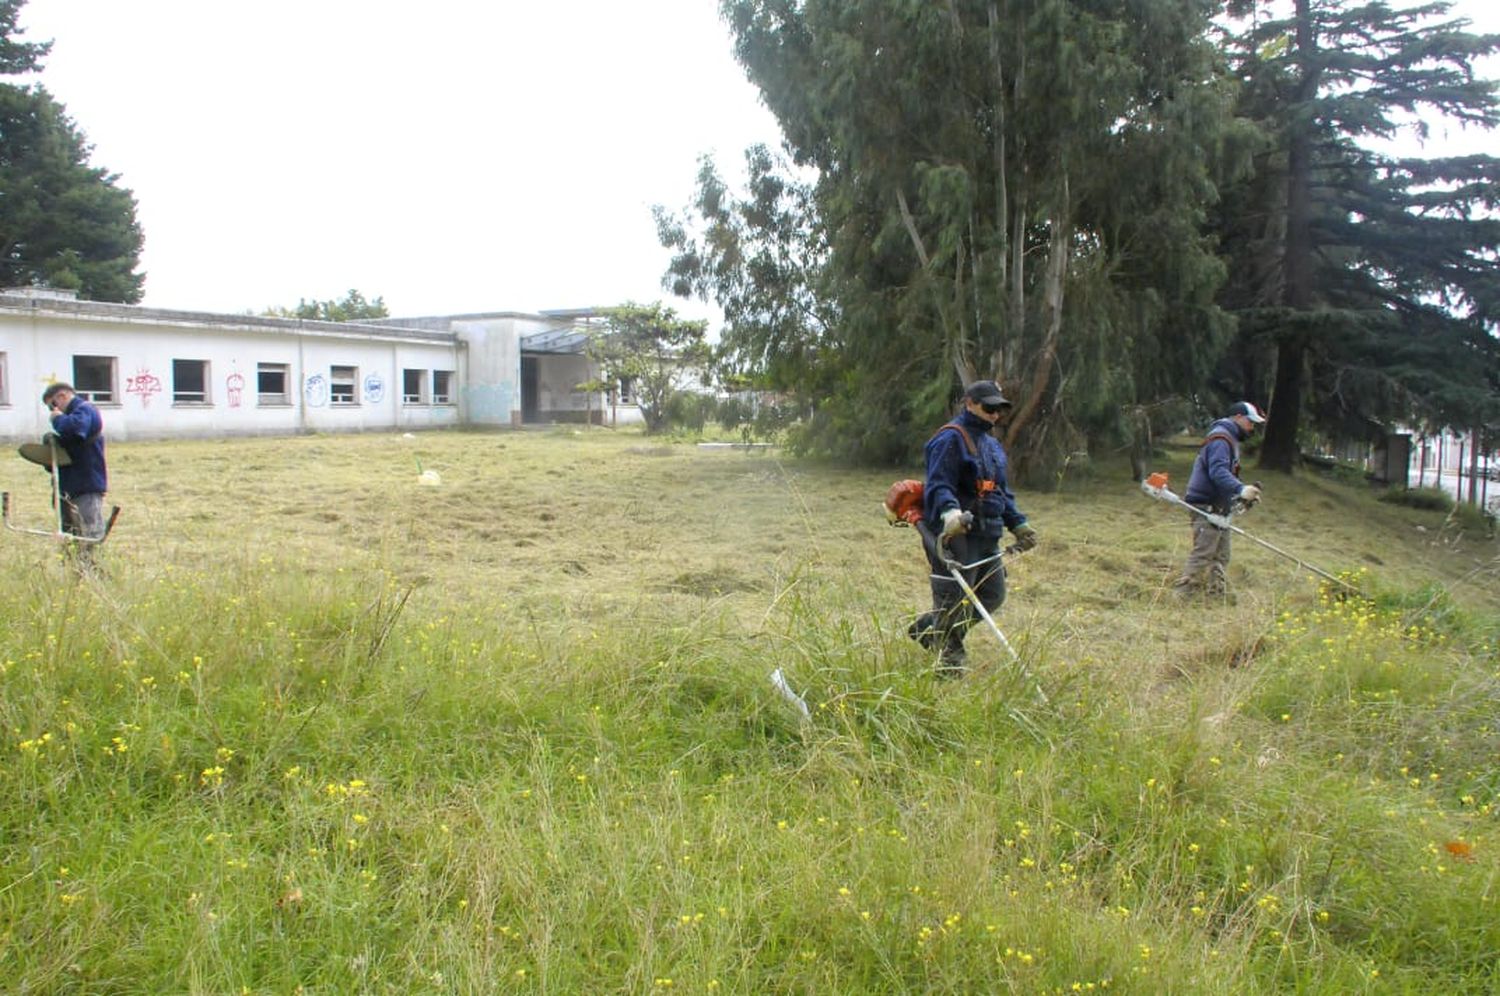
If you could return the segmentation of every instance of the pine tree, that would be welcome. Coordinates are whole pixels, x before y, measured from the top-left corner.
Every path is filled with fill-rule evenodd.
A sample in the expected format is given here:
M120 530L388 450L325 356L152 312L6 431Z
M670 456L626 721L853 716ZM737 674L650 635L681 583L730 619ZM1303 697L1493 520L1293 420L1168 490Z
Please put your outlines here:
M1227 194L1219 223L1231 279L1221 301L1240 318L1239 370L1228 378L1235 392L1271 402L1261 466L1290 472L1296 465L1304 417L1324 431L1369 436L1394 419L1465 428L1494 419L1499 226L1500 162L1489 156L1422 159L1374 151L1374 142L1425 127L1415 116L1436 114L1466 125L1490 129L1500 120L1495 84L1472 76L1473 59L1496 50L1500 37L1471 35L1464 20L1445 19L1446 1L1396 11L1382 3L1350 4L1328 0L1296 0L1289 6L1240 0L1230 12L1257 18L1232 38L1234 61L1243 83L1241 112L1261 123L1267 138L1251 178ZM1264 362L1273 354L1274 378L1265 377Z
M118 176L89 164L89 146L62 106L40 86L0 85L0 287L39 284L76 290L86 299L132 303L140 300L144 278L137 270L143 237L135 216L136 204L132 192L118 185ZM18 42L16 20L22 0L0 0L0 75L36 72L50 44Z

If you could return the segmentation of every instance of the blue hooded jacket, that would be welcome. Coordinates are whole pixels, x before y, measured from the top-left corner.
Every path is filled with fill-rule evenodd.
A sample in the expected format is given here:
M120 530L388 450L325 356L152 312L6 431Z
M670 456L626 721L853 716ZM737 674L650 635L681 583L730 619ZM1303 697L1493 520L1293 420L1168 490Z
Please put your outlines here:
M975 521L971 531L979 535L997 537L1008 527L1014 529L1027 521L1017 508L1007 480L1007 459L1003 446L991 433L991 424L964 409L953 421L964 428L977 450L971 454L963 436L955 430L946 428L938 431L925 446L926 477L923 495L924 517L929 528L940 532L942 511L955 507L974 513ZM985 479L993 481L996 488L984 497L979 494L978 482Z
M1227 512L1233 499L1238 495L1244 484L1238 478L1240 459L1240 443L1247 437L1232 418L1223 418L1214 422L1195 460L1183 499L1190 504L1210 507L1219 512Z
M58 468L60 488L66 496L74 497L85 494L106 492L108 488L102 416L93 404L75 395L70 401L64 413L52 416L52 430L60 437L60 444L70 458L70 464Z

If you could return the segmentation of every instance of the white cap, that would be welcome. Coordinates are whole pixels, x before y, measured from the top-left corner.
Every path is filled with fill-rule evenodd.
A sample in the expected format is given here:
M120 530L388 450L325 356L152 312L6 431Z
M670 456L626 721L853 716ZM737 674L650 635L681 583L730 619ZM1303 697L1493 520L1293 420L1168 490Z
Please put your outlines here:
M1265 422L1265 416L1253 403L1246 401L1240 401L1230 407L1227 417L1244 416L1254 424L1260 424Z

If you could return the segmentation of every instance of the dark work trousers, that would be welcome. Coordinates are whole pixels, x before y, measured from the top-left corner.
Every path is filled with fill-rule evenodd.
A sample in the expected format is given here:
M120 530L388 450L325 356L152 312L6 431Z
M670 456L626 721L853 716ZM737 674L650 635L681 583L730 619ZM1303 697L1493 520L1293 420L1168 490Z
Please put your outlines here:
M928 553L933 609L919 616L913 627L913 635L929 649L938 648L945 664L961 664L964 657L963 643L968 630L981 619L966 597L962 589L951 575L948 566ZM978 567L962 572L965 580L975 592L984 608L993 616L1005 599L1005 575L1001 559L996 558ZM999 538L960 533L951 538L947 545L948 553L961 564L970 564L996 556Z

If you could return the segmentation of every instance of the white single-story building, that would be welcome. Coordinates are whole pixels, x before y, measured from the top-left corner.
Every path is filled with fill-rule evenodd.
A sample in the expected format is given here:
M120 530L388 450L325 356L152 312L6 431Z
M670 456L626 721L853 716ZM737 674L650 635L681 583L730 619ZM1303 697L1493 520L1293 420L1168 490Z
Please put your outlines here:
M48 427L40 393L48 383L65 380L102 409L110 439L150 438L434 428L459 425L505 427L554 422L635 422L641 415L628 399L578 389L597 376L584 350L595 309L533 313L511 312L338 323L244 315L225 315L76 300L70 293L43 289L0 290L0 435L11 440L37 439Z

